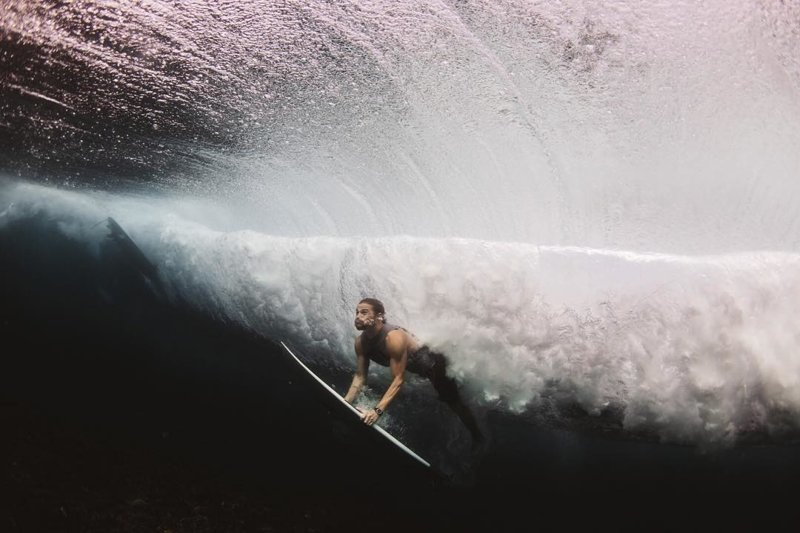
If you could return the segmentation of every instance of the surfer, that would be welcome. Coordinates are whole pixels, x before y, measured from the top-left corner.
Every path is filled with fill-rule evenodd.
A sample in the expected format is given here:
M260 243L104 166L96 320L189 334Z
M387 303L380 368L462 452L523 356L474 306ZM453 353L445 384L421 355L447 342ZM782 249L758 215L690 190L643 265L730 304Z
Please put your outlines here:
M390 368L393 380L381 399L374 408L364 413L362 419L368 425L373 425L388 407L403 386L406 371L426 377L430 380L439 395L439 399L445 402L459 417L470 432L475 444L483 443L483 437L472 413L460 398L456 381L446 373L447 361L444 355L432 351L405 329L386 322L384 305L378 299L366 298L358 302L354 324L361 333L356 339L355 346L357 368L350 387L344 398L348 403L352 403L366 381L370 360Z

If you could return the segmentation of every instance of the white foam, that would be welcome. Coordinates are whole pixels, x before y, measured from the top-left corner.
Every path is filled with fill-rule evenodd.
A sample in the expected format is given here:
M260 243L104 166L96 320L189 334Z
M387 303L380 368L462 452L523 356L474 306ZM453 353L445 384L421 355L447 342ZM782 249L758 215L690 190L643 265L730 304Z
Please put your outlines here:
M105 207L125 227L157 266L169 289L208 314L239 323L272 338L286 338L324 353L343 372L352 368L353 308L362 296L376 296L385 302L390 320L405 326L452 360L452 369L478 401L494 402L513 412L534 409L554 396L576 403L593 417L611 405L623 410L625 429L652 432L667 440L686 442L733 442L744 433L768 435L800 426L800 302L795 296L800 288L800 254L772 252L696 257L526 245L462 239L283 237L248 231L218 231L157 205L27 187L18 188L5 218L43 209L66 219L71 235L82 234L73 228L88 227Z
M245 324L269 336L285 335L329 349L337 358L352 360L352 309L362 296L376 296L385 302L391 320L411 328L422 340L451 357L453 371L486 400L498 398L511 410L523 411L554 392L567 394L590 413L599 413L611 403L625 407L627 428L653 430L668 439L686 441L735 439L739 431L770 431L770 410L778 406L800 417L800 360L795 355L800 347L800 304L790 296L800 290L800 255L765 253L699 258L647 256L454 239L382 238L282 238L247 231L223 233L176 221L161 229L158 243L151 243L148 250L164 267L164 274L181 294L210 311Z

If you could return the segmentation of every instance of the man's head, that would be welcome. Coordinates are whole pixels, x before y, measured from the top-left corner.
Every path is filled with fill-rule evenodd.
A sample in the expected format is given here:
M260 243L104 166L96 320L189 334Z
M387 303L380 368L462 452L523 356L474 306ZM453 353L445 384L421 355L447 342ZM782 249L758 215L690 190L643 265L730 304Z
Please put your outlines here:
M357 304L356 313L354 324L356 328L361 331L374 327L376 324L385 322L385 309L381 301L373 298L364 298Z

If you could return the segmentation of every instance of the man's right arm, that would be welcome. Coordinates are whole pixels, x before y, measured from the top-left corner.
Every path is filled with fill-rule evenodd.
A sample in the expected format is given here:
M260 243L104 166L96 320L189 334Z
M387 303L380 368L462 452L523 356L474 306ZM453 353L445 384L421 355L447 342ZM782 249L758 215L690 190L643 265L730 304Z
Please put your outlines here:
M355 349L357 360L357 366L356 371L349 389L344 398L345 401L352 404L353 401L365 383L369 365L369 361L363 353L361 348L360 337L357 337L355 344Z

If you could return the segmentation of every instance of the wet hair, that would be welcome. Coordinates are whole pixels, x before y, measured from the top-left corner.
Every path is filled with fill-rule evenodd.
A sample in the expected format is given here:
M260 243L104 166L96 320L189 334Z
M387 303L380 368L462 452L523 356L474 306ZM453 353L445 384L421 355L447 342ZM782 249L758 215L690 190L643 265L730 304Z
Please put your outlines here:
M383 304L381 301L374 298L363 298L358 304L367 304L371 306L373 310L376 314L380 315L384 322L385 320L384 316L385 314L385 309Z

